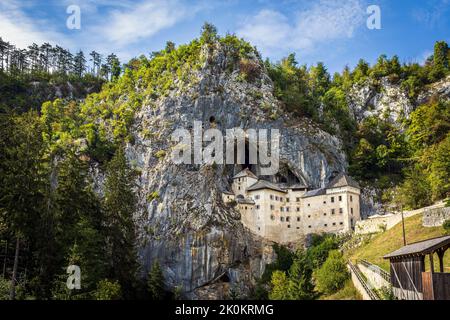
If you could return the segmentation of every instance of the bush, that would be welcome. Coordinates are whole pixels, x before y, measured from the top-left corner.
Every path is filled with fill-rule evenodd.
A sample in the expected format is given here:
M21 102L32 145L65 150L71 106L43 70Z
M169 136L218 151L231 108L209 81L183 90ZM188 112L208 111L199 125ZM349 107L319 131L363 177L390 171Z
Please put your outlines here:
M450 233L450 219L448 220L446 220L443 225L443 228L448 232L446 233Z
M252 82L259 77L261 72L260 67L257 63L251 60L247 59L241 59L239 65L241 74L243 75L244 79L248 82Z
M10 281L2 277L0 277L0 301L3 300L9 300Z
M344 259L342 254L336 250L330 251L327 259L320 269L315 272L315 277L318 290L326 294L332 294L336 292L340 289L344 287L346 281L349 277L349 273L347 269L346 263Z
M121 299L121 288L120 284L116 281L113 282L109 280L105 279L100 281L97 286L97 290L95 291L94 296L96 300L117 300Z

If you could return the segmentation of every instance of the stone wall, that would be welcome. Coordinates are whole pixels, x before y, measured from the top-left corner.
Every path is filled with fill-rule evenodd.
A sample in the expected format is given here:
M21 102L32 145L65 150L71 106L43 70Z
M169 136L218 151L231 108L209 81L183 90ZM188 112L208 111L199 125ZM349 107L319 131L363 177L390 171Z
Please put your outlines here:
M365 234L381 232L390 229L402 221L402 217L400 213L372 217L365 220L359 221L356 224L355 230L356 234ZM444 203L440 202L431 206L410 211L404 211L404 217L407 218L423 213L427 211L439 208L444 208Z
M424 211L422 224L426 227L433 227L442 226L445 221L450 219L450 207L446 207L444 208L440 208L428 209Z

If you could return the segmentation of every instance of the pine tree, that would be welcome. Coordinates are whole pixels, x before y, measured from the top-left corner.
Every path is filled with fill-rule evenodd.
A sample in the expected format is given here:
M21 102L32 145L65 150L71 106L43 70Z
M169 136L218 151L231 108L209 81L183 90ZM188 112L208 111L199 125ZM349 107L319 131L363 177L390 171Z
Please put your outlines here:
M432 71L430 75L433 81L437 81L446 75L449 69L449 63L448 56L450 51L448 45L445 41L437 41L434 48L433 62L433 66Z
M2 161L0 165L0 217L15 238L16 246L11 287L10 298L15 299L15 288L17 283L18 261L21 246L24 242L33 243L36 224L39 224L41 212L45 211L44 198L47 173L43 156L42 128L36 112L29 112L15 118L9 124L7 136L2 133Z
M147 282L148 291L152 300L163 300L165 296L165 292L164 288L165 282L162 270L161 269L160 264L156 261L155 261L148 275Z
M73 71L76 76L80 78L82 77L86 70L86 60L83 51L80 50L75 56L74 59L74 67Z
M290 299L297 300L310 300L314 298L314 286L312 282L312 271L307 259L307 254L303 251L298 251L292 265L289 271L289 293Z
M118 280L122 288L125 297L131 297L135 283L137 268L137 254L135 248L136 237L133 216L135 209L136 198L133 189L134 174L128 165L123 148L119 147L114 156L108 165L107 170L105 186L104 209L108 235L109 237L109 251L113 278Z
M116 79L120 76L121 70L120 62L118 58L115 54L110 54L107 58L107 63L109 70L110 75L111 73L110 80L114 81Z

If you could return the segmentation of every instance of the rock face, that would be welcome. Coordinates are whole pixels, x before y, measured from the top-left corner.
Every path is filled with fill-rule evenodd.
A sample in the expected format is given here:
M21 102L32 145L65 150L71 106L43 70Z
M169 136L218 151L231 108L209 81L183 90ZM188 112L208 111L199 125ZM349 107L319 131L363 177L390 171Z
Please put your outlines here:
M408 97L406 91L396 84L392 84L387 77L381 80L379 84L376 84L370 81L367 81L362 84L354 85L348 94L348 103L350 108L353 112L356 120L360 122L364 119L371 116L383 117L385 115L395 122L400 116L408 117L410 113L414 110L414 106Z
M229 293L225 290L234 290L241 295L247 295L255 279L263 273L265 264L273 260L272 244L253 235L242 226L239 215L234 209L223 205L220 192L229 189L232 176L242 169L242 165L177 165L172 162L170 152L175 143L170 141L171 135L176 128L191 129L194 121L202 121L205 129L214 127L224 131L231 128L280 129L280 175L294 177L312 187L318 187L335 172L345 171L347 162L338 139L322 131L306 120L294 123L285 116L272 94L272 84L259 58L255 56L250 59L259 69L259 75L251 81L242 80L239 67L227 68L230 63L226 49L217 44L212 48L202 50L203 67L193 73L189 86L182 85L181 81L175 81L176 88L167 95L156 100L147 100L136 116L133 130L134 142L128 145L126 151L131 164L141 173L137 183L139 210L136 214L141 246L140 254L145 273L156 259L161 264L169 287L179 287L187 298L223 298Z
M387 77L381 79L379 84L372 80L367 80L361 84L357 84L353 86L347 96L347 100L350 108L353 112L355 119L359 122L370 116L382 117L386 116L395 122L401 117L408 118L411 112L418 106L427 103L433 96L438 96L442 99L450 99L450 75L448 77L426 87L413 102L409 97L407 93L400 85L391 83Z

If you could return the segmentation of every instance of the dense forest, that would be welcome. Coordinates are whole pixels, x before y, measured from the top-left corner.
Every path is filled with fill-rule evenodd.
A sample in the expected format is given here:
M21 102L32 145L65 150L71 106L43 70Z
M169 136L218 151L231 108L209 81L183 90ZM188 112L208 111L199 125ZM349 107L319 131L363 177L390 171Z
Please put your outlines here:
M142 105L167 94L174 86L175 78L188 83L192 70L198 70L202 63L200 54L203 47L218 43L228 48L242 74L241 81L252 81L255 72L260 72L248 57L252 54L261 57L255 47L233 35L219 36L214 26L205 23L200 37L185 45L176 46L170 41L163 50L133 59L123 66L113 53L104 60L96 51L90 54L90 68L82 51L74 55L58 46L34 45L23 51L0 39L0 240L0 250L4 252L3 275L0 279L0 298L33 299L158 299L180 297L177 291L165 292L161 268L155 262L148 276L144 277L137 261L136 244L137 238L131 214L135 207L134 176L139 173L125 160L124 144L134 142L130 131L135 113ZM407 91L412 102L430 84L445 78L450 72L450 51L446 42L436 42L433 55L423 64L401 64L398 57L381 56L373 67L362 59L353 70L347 67L340 73L330 75L323 63L308 67L297 62L294 54L277 63L262 61L274 83L274 93L291 119L309 118L321 128L341 138L350 163L350 173L365 186L380 189L380 201L414 208L448 197L450 192L450 103L436 98L416 108L410 116L393 121L389 118L368 117L359 123L349 109L346 97L349 90L355 85L369 81L375 85L383 78L400 85ZM343 285L348 277L343 260L337 250L340 239L324 237L317 239L310 250L294 253L279 253L278 264L270 267L254 294L256 298L291 299L314 299L318 292L331 293ZM50 88L69 81L84 87L98 85L103 87L84 97L73 98L70 94L37 105L35 96L29 94L28 88L37 82L46 82ZM67 265L83 265L83 290L69 291L65 286ZM100 193L93 189L91 170L94 163L105 172L104 190ZM329 268L336 268L339 279L328 279ZM120 99L122 93L129 93L126 100ZM316 279L317 289L312 284L312 276Z

